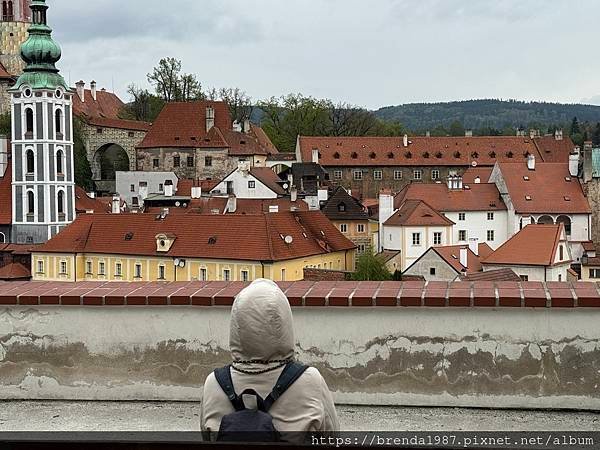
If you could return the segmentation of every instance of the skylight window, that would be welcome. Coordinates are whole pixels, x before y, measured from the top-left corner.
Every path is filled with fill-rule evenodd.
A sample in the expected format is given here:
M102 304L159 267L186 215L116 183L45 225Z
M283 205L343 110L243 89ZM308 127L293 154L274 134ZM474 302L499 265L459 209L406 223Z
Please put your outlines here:
M528 195L525 197L526 201L532 201L532 197Z

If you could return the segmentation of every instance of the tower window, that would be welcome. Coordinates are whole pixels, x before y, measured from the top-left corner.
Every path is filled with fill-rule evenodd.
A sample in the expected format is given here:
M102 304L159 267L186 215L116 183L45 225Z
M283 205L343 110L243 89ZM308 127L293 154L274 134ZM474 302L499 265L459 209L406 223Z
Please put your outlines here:
M56 170L57 174L63 174L64 172L64 166L63 162L64 154L62 150L58 150L56 154Z
M32 216L35 212L35 196L33 192L34 191L28 191L27 194L27 214Z
M34 114L32 109L27 107L26 112L26 133L29 134L33 135L34 125Z
M62 134L62 112L59 108L55 113L55 125L56 133L58 134Z
M64 202L65 198L64 191L59 191L57 195L57 205L59 217L60 218L65 215L65 207Z
M27 150L26 155L26 165L27 173L32 175L35 171L35 161L34 154L33 150L29 149L31 150Z

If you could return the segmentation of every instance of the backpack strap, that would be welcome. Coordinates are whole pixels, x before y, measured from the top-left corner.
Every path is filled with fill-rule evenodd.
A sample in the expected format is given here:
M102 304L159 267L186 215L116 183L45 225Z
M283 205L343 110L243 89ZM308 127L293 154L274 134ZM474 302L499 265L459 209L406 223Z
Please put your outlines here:
M234 388L230 370L232 365L229 365L218 369L217 368L214 372L215 377L222 390L223 390L234 407L236 411L240 411L245 409L245 406L243 402L242 398L237 395Z
M264 408L267 413L277 399L286 392L289 387L302 376L302 375L309 367L300 363L292 361L287 364L279 377L275 386L271 392L264 401Z

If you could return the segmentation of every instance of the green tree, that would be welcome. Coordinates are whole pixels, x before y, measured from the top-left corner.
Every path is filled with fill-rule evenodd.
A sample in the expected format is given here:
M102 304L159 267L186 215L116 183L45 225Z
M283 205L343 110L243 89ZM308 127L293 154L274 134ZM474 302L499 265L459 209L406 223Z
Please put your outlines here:
M10 137L12 132L11 121L11 113L9 112L3 113L5 114L0 115L0 134Z
M84 144L82 132L83 126L79 118L73 118L74 158L75 183L87 191L93 191L95 188L95 184L92 179L92 174L90 165L87 156L87 152Z
M166 102L185 101L193 101L202 98L201 85L194 74L186 74L182 73L182 65L181 61L171 57L167 57L160 60L158 64L151 72L147 74L147 80L154 88L159 98Z
M393 279L392 275L387 268L384 260L380 256L375 254L372 248L368 248L359 258L357 262L356 270L352 277L353 281L388 281Z
M463 125L459 120L452 122L449 129L450 135L456 137L465 136L465 129Z
M130 103L126 104L120 113L120 117L124 119L153 122L161 111L165 103L161 98L151 93L146 89L141 89L134 84L130 84L127 91L131 98Z
M581 128L578 120L577 117L574 117L572 121L570 132L571 136L582 133L581 132Z
M600 122L598 122L595 127L592 136L592 140L594 145L596 146L600 145Z

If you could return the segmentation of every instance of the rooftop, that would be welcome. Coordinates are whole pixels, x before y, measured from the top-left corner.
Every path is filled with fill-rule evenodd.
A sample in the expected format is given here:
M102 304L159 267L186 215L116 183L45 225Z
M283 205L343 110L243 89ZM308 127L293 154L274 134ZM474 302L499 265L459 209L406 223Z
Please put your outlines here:
M349 194L343 187L338 186L321 209L328 219L333 220L368 220L368 212L358 199Z
M448 246L432 247L431 250L435 252L449 265L459 274L466 272L468 274L481 272L483 269L481 263L481 261L488 257L493 251L486 242L478 245L478 254L476 255L469 247L464 245ZM460 261L460 251L463 247L467 249L467 267L463 266Z
M420 200L414 200L410 199L404 201L399 207L397 212L388 219L384 225L389 226L452 226L454 223L434 209L424 201Z

